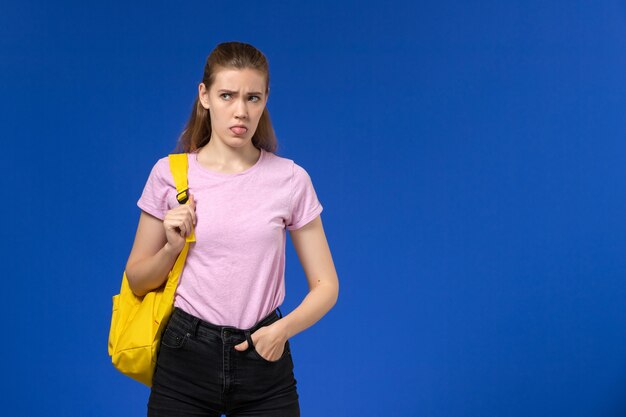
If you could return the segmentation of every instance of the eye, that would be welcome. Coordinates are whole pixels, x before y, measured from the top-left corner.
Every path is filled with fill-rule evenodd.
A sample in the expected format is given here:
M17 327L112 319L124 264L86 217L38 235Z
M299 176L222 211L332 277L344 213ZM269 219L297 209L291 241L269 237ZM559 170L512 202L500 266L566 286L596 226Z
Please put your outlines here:
M224 97L222 96L226 95L230 96L230 93L224 93L220 94L220 97Z
M255 95L256 96L250 96L250 98L255 98L258 99L253 101L256 102L260 100L260 97Z

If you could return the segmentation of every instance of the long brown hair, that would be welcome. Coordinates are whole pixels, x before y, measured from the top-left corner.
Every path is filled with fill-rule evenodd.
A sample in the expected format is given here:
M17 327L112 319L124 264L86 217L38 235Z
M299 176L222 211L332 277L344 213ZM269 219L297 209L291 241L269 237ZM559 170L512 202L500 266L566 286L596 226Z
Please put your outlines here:
M266 94L268 93L270 80L268 62L264 54L252 45L246 43L233 41L218 44L207 58L202 80L208 91L214 81L216 72L224 68L233 69L255 69L264 74L266 79ZM195 152L210 141L211 133L211 124L209 111L200 104L198 94L196 94L191 113L185 127L178 140L174 153L189 152ZM252 138L252 142L255 147L264 149L270 152L276 152L278 144L267 107L265 107L260 119L256 130Z

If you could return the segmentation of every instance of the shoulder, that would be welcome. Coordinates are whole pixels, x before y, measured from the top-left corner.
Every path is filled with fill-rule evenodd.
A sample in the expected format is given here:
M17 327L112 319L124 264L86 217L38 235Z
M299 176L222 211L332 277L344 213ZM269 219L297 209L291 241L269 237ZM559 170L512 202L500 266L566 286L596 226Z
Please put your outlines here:
M155 181L157 181L164 185L171 186L175 186L172 173L170 167L169 158L167 155L158 159L154 164L151 171L150 176L154 177Z
M267 152L267 163L270 167L273 172L276 172L282 174L280 175L287 178L291 181L300 178L305 177L309 177L306 169L297 163L292 159L286 157L280 156L270 152Z

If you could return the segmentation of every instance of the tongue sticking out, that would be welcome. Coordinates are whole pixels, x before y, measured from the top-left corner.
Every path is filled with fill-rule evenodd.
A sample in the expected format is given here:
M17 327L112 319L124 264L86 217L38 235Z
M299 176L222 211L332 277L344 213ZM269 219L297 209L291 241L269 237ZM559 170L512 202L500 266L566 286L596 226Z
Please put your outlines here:
M246 128L242 127L231 127L230 129L236 134L240 135L245 133L247 130Z

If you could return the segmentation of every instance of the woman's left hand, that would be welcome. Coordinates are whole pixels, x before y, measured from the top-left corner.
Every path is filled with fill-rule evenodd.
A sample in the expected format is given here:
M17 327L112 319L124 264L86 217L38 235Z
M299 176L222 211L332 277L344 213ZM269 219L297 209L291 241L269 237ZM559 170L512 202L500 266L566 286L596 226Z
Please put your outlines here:
M267 326L265 326L260 328L250 335L256 351L260 356L269 361L276 361L282 356L287 338L286 333L278 323L280 320ZM249 348L248 340L245 340L241 343L233 347L239 351L244 351Z

